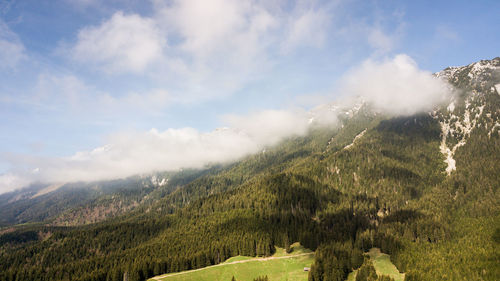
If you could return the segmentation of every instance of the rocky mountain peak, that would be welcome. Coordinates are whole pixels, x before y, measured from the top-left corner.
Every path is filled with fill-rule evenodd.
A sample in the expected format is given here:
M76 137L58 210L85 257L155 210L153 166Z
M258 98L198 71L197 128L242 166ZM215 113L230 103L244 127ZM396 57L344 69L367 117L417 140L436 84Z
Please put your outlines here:
M473 132L479 129L485 133L490 139L492 135L499 133L500 125L500 111L498 106L500 102L500 56L491 60L482 60L465 66L457 67L449 67L435 74L438 78L444 79L449 82L456 91L456 95L452 97L449 104L441 109L430 114L440 122L442 139L440 149L445 158L445 162L447 165L446 172L449 176L456 168L456 162L454 158L456 151L461 147L467 144L470 137Z
M465 66L455 67L449 67L435 74L438 77L446 80L454 86L462 89L482 91L496 87L497 92L500 88L500 57L497 57L491 60L482 60Z

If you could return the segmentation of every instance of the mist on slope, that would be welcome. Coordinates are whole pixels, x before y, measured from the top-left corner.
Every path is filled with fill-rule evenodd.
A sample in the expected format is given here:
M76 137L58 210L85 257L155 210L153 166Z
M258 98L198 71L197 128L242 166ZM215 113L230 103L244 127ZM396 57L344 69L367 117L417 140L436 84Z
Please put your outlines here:
M36 181L49 183L54 182L89 181L122 178L133 175L149 173L154 171L175 170L183 168L201 168L211 163L225 163L238 160L246 155L258 152L267 146L272 146L289 137L306 135L311 126L337 126L337 112L329 110L327 106L318 105L313 111L309 112L304 109L282 110L264 110L246 115L229 115L221 117L228 127L217 129L211 132L201 132L193 128L170 129L163 131L152 129L147 132L132 132L110 135L107 140L107 144L89 151L77 152L70 157L54 158L20 157L12 161L14 169L0 177L0 193L16 189ZM376 110L389 115L409 115L419 112L432 110L436 106L448 99L451 94L450 85L436 78L429 72L421 70L411 58L405 55L399 55L393 58L381 61L369 60L350 70L342 77L335 95L342 97L342 102L337 102L340 108L353 106L353 101L362 99Z
M420 112L429 111L438 105L449 100L452 94L450 85L439 79L436 79L430 72L424 71L419 69L415 61L406 55L397 55L393 59L380 62L371 60L367 60L359 66L351 70L342 78L341 87L340 89L343 95L351 97L358 96L362 97L367 102L372 105L375 110L391 115L411 115Z

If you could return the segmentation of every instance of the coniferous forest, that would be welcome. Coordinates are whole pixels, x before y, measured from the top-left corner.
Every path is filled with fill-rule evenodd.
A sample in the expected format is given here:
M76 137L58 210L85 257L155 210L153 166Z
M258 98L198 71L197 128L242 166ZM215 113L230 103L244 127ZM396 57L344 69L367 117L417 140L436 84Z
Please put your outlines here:
M371 263L362 254L375 246L390 255L392 261L405 276L405 280L499 280L500 273L500 135L491 129L500 118L500 94L490 89L495 80L480 86L464 82L462 77L455 81L450 77L455 86L477 95L471 106L484 106L473 130L467 135L466 143L458 148L455 153L456 169L448 175L440 146L443 141L442 123L447 121L447 109L443 107L435 112L402 117L387 116L372 111L369 105L364 105L353 117L342 120L343 126L319 127L311 129L307 136L290 138L275 146L231 164L213 166L203 172L181 173L161 192L156 192L157 200L146 200L134 208L97 222L64 226L52 222L49 216L40 221L4 228L0 237L0 280L85 280L94 281L143 280L161 274L199 268L220 263L232 256L271 256L276 246L285 247L296 241L315 252L315 259L309 274L309 281L345 280L350 272L359 268L357 280L391 280L377 277ZM457 106L456 112L465 112L469 107ZM364 136L352 140L365 130ZM467 100L469 94L463 94L462 99ZM453 143L453 134L447 140Z

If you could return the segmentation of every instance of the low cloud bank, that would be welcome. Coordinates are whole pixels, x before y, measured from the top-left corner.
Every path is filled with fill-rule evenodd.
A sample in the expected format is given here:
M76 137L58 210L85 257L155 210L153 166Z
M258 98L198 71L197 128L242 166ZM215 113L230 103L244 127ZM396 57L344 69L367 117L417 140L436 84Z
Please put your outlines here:
M288 110L267 110L253 113L245 116L237 115L228 115L223 117L229 128L223 128L205 133L192 128L170 129L161 132L155 129L145 132L125 133L113 135L108 138L108 144L90 151L77 152L73 156L64 158L39 159L31 157L28 163L18 163L20 167L30 166L29 172L17 170L0 176L0 193L16 189L34 181L49 182L89 181L119 178L161 170L176 170L182 168L200 168L208 164L234 161L246 155L257 152L267 146L274 145L288 137L306 135L311 124L328 125L336 125L339 111L331 110L332 107L321 106L312 113L302 109ZM428 72L420 70L412 59L405 55L399 55L392 59L381 61L368 60L350 71L342 78L341 86L338 91L343 94L345 100L355 100L359 97L381 112L394 115L407 115L430 110L445 100L450 96L449 86L444 82L434 77ZM342 102L337 108L348 107L348 103ZM313 114L314 122L310 121Z
M349 72L343 77L341 90L344 95L352 97L362 97L376 109L387 114L396 115L411 115L419 112L430 111L436 106L450 99L451 92L448 84L441 80L435 78L430 72L424 71L419 69L415 61L406 55L397 55L393 59L380 62L369 60Z
M201 168L210 163L222 163L234 161L246 155L257 152L265 147L274 145L288 137L306 135L309 125L307 112L303 110L287 111L283 110L267 110L244 116L229 115L224 118L231 128L220 128L208 133L201 132L193 128L169 129L162 131L155 129L145 132L132 132L113 135L108 137L108 144L89 151L78 152L67 158L41 159L33 158L25 159L33 168L27 172L10 173L0 176L0 192L6 192L24 186L30 182L37 181L50 183L56 182L88 181L121 178L133 175L165 170L177 170L183 168Z

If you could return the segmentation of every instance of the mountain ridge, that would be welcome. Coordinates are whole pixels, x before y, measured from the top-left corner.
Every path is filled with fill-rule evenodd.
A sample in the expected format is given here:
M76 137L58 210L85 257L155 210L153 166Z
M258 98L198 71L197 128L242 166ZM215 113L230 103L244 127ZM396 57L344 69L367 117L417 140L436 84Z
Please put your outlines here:
M172 176L160 192L166 192L157 201L144 204L124 213L96 223L81 226L61 227L46 225L24 225L0 236L0 280L122 280L124 275L130 280L141 280L164 273L198 268L219 263L229 257L237 255L270 256L276 244L285 248L287 241L297 241L316 252L309 280L345 280L348 273L363 263L362 253L375 246L390 255L399 270L406 273L406 280L494 280L500 273L498 266L500 245L494 238L495 231L500 231L500 196L498 188L500 181L500 136L495 129L500 116L500 97L495 87L499 82L496 68L483 67L484 75L471 64L439 76L450 80L458 90L453 100L432 112L399 117L374 114L368 106L361 106L356 114L342 120L341 126L312 129L305 137L292 137L262 153L251 155L238 162L189 177L170 189L164 189L173 183ZM449 152L456 165L450 170ZM500 59L496 57L492 62L497 67Z

